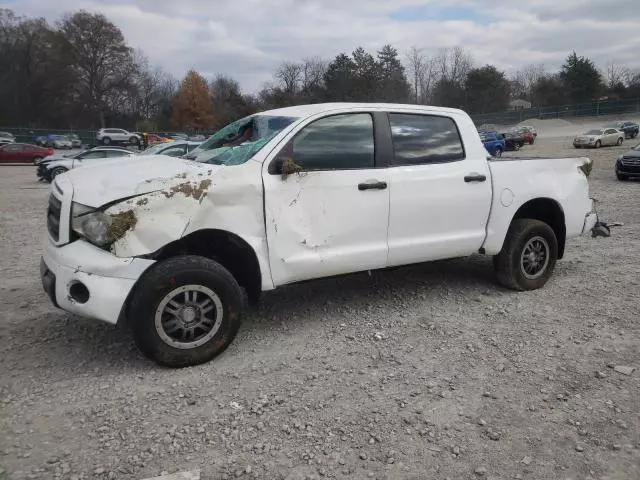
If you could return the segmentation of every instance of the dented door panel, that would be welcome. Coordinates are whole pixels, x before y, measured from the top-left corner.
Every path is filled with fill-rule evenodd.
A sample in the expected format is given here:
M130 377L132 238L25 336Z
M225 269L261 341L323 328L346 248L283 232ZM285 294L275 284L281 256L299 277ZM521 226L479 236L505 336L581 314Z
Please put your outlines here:
M337 170L294 173L283 180L281 176L265 174L265 203L267 235L269 243L269 255L274 283L278 285L309 279L384 267L387 261L387 231L389 211L389 190L359 190L358 185L372 180L388 181L386 169L372 170Z

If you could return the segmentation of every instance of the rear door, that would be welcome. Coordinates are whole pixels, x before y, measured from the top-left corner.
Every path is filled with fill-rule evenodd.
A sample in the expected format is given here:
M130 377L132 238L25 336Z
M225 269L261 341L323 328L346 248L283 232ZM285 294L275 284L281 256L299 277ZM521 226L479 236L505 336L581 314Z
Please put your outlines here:
M389 265L397 265L469 255L480 250L485 237L485 231L492 197L490 175L486 153L479 142L473 142L465 149L456 121L464 122L465 131L473 132L474 126L465 116L455 116L407 113L390 113L389 117L394 154L389 170L390 185L389 246Z
M279 285L304 280L384 267L387 263L387 232L389 213L388 171L384 168L378 168L389 149L380 148L376 133L380 128L379 115L385 127L386 117L366 111L330 115L312 120L298 127L281 147L265 161L263 173L265 196L265 215L270 263L274 284Z
M616 144L618 138L618 134L616 129L606 129L605 132L606 145L612 145Z

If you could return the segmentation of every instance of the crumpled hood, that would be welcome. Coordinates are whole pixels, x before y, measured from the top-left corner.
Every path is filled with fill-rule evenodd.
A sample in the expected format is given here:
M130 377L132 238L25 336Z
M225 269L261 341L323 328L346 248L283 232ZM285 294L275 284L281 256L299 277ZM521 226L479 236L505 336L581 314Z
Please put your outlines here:
M73 185L73 201L92 207L97 208L109 203L138 195L171 188L189 181L202 181L211 177L214 171L225 167L218 165L204 164L182 159L160 155L145 156L147 157L115 159L111 161L72 170L63 174Z

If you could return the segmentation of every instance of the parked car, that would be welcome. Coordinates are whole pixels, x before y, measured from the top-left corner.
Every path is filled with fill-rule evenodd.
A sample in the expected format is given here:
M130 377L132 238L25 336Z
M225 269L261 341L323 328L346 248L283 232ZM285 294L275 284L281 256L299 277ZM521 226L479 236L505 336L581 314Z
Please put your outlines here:
M118 144L128 144L137 145L140 143L141 137L134 133L122 129L112 128L103 128L98 131L96 137L98 143L103 145Z
M516 133L522 135L526 143L530 144L530 145L534 144L534 143L537 138L537 130L532 126L519 126L514 129Z
M68 136L72 143L72 147L75 148L81 148L82 146L82 142L78 135L76 134L70 134Z
M617 158L615 165L615 172L618 180L626 180L632 177L640 177L640 143L628 151Z
M620 121L615 124L615 128L624 132L626 138L630 138L632 139L638 136L640 129L639 124L629 121Z
M134 155L134 153L124 148L111 148L98 147L67 157L52 157L46 158L38 164L37 175L40 180L50 182L59 175L75 168L93 165L106 159L111 159L127 157Z
M179 133L169 132L167 133L159 133L159 135L165 138L173 140L188 140L189 136L185 133Z
M622 145L624 138L624 133L621 131L614 128L608 128L604 129L593 129L588 131L584 134L573 139L573 146L576 148L585 148L583 147L600 148L601 146Z
M525 143L525 139L520 133L512 131L506 131L508 132L499 133L498 137L505 141L505 151L519 151Z
M199 146L202 142L176 141L169 143L161 143L149 148L139 154L144 156L151 155L166 155L174 157L180 157L190 152Z
M47 220L48 235L41 264L41 282L55 306L75 314L112 323L129 322L140 351L160 364L182 367L208 361L226 349L238 332L245 298L257 303L261 292L297 282L355 272L477 254L492 255L499 282L517 291L543 288L565 250L565 240L592 231L608 236L595 211L588 184L589 160L585 158L490 160L471 119L465 112L455 109L409 105L335 103L296 106L255 114L220 130L208 140L209 145L232 144L206 164L159 155L136 158L123 173L121 162L73 170L55 179L49 201Z
M504 139L499 136L496 132L480 132L480 137L486 149L492 156L497 157L501 157L506 148L506 144Z
M8 132L0 131L0 145L5 145L9 143L14 143L16 140L14 135Z
M70 137L66 135L50 134L47 135L35 137L35 144L45 147L52 147L58 149L72 149L73 145Z
M0 147L0 163L34 163L34 164L45 157L54 153L53 149L28 144L18 143L10 143Z
M56 149L72 149L73 147L71 139L65 135L51 135L46 145L52 147Z

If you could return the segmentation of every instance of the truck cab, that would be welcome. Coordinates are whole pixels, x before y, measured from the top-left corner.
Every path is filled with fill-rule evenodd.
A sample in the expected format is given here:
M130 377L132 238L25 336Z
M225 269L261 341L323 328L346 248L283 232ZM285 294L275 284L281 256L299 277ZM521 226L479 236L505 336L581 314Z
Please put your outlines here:
M55 305L78 315L114 324L128 320L140 351L161 364L177 367L206 362L227 348L239 329L245 297L256 303L261 293L291 283L349 273L476 254L493 255L498 280L515 291L541 288L552 274L556 261L563 256L566 238L589 232L598 221L587 188L588 159L490 160L471 118L461 110L397 104L316 104L257 113L223 128L191 153L196 160L156 156L74 170L54 178L47 215L47 232L40 274L45 290Z

